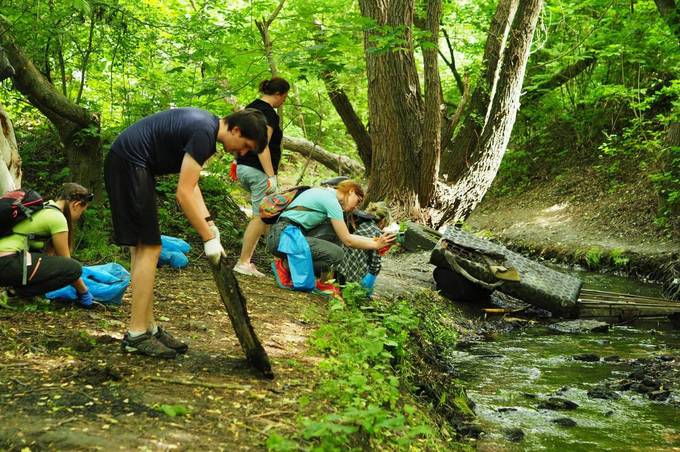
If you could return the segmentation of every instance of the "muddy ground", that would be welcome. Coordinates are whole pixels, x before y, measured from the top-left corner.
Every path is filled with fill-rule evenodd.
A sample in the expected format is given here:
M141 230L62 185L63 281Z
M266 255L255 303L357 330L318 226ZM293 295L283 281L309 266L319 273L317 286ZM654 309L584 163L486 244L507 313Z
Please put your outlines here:
M207 267L191 266L185 270L160 269L156 287L156 317L175 335L190 342L189 353L173 361L121 354L120 341L128 316L129 292L122 306L90 311L68 307L44 312L20 312L0 308L0 449L19 450L26 446L33 450L77 449L208 450L261 450L272 430L284 434L295 430L296 415L301 409L295 400L313 390L316 380L314 363L318 358L308 353L307 338L323 316L325 301L317 296L283 291L274 286L273 278L240 277L240 284L247 298L252 322L271 359L276 376L275 380L262 380L246 363Z

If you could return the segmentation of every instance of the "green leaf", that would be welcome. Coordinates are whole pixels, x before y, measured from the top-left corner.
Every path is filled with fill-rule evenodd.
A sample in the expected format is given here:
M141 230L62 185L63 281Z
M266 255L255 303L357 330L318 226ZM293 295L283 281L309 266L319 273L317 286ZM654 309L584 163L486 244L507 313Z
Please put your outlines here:
M186 407L181 405L159 404L156 408L159 411L165 414L170 417L183 416L189 414L190 410Z

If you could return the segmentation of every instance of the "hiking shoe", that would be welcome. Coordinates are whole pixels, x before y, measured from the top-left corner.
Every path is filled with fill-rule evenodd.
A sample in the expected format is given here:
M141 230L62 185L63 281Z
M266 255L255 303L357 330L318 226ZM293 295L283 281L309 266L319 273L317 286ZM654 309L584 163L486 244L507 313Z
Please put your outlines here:
M166 346L149 332L145 332L144 334L134 337L130 337L128 333L125 333L121 344L121 348L123 352L139 354L153 357L170 359L176 357L177 353L176 351Z
M288 289L292 289L293 286L290 271L285 267L284 262L281 258L275 258L272 264L272 269L277 283L281 288Z
M336 298L341 299L341 292L339 287L334 284L330 282L322 282L321 280L317 280L314 292L328 297L332 297Z
M184 343L177 339L168 332L163 329L162 327L158 326L158 331L153 336L160 342L168 348L172 349L177 353L181 354L185 353L188 349L188 345Z
M259 271L258 271L256 267L251 263L245 264L239 262L233 267L233 271L234 271L240 274L258 277L263 277L266 275Z

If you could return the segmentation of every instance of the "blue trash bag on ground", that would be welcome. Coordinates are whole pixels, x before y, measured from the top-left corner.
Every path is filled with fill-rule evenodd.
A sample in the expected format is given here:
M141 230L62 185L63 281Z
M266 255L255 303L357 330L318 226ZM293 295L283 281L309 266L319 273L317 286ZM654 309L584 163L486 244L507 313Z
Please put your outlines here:
M83 272L81 276L96 301L105 304L120 305L122 297L130 282L130 274L122 265L115 263L109 263L100 265L83 267ZM48 292L45 297L52 300L57 299L77 300L76 289L70 285L54 291Z
M188 258L186 255L189 251L191 247L187 242L181 239L169 236L161 235L162 250L159 257L158 266L168 265L174 268L185 268L188 264Z
M313 262L310 249L306 239L298 227L289 224L281 233L278 246L278 251L286 254L293 284L293 289L301 291L310 291L314 289L316 285L315 277L313 267Z

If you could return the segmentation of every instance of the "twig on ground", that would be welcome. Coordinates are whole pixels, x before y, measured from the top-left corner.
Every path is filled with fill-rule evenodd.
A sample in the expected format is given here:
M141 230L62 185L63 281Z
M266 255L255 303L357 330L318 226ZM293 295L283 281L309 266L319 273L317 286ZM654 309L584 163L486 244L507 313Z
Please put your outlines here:
M194 381L178 379L174 379L162 377L154 376L149 376L144 378L153 381L176 384L182 385L204 387L218 389L225 389L246 390L252 388L248 385L226 384Z

